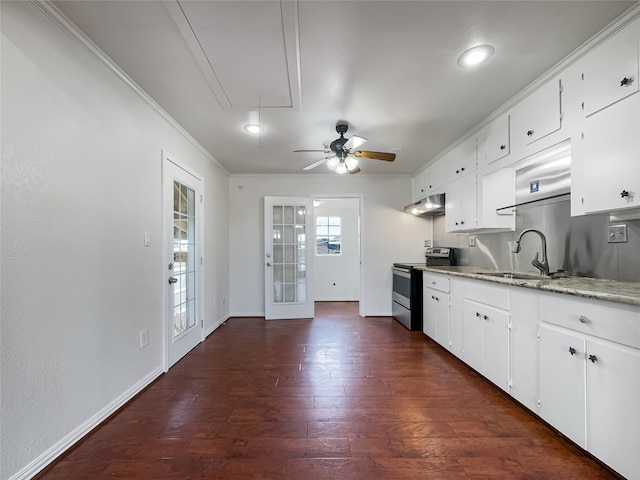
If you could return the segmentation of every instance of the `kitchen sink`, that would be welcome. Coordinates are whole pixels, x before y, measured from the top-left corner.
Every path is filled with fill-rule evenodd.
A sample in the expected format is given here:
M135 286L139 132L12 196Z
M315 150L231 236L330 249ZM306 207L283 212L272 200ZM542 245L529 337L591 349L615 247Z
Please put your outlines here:
M474 272L478 275L518 280L548 280L553 278L548 276L543 276L535 274L530 274L514 272Z

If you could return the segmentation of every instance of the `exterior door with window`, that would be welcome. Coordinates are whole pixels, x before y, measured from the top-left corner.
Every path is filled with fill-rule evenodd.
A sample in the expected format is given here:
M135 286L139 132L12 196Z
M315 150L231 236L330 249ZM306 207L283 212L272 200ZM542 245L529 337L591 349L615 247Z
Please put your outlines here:
M303 197L264 197L265 239L264 267L265 283L265 319L312 318L314 314L314 304L312 290L312 255L314 250L313 207L311 199Z
M198 176L173 161L170 157L165 155L163 163L163 194L165 223L164 268L166 275L166 303L167 369L173 365L204 339L203 321L204 313L201 307L202 275L202 260L201 247L203 238L202 231L202 203L203 181Z

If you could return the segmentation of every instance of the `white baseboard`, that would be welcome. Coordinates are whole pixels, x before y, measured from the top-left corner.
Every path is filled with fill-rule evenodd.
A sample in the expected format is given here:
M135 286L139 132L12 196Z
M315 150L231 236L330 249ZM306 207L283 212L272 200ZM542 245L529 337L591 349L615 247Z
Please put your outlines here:
M231 317L262 317L266 316L264 311L260 312L234 312L229 315Z
M230 318L230 314L228 314L221 318L215 323L211 326L206 329L205 334L205 338L207 337L223 324L227 320Z
M155 369L109 404L71 432L15 474L8 480L27 480L33 477L47 466L91 431L103 421L115 412L151 383L163 373L164 369L160 366Z

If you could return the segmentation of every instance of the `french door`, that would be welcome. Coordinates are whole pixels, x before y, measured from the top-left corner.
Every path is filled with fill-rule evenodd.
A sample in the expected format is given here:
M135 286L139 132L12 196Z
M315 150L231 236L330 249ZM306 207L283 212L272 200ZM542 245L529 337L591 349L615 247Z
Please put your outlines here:
M314 300L312 296L312 256L314 248L313 209L312 199L304 197L271 197L264 197L265 241L264 264L265 286L265 319L312 318L314 314Z
M163 206L165 230L164 255L165 288L166 322L166 364L168 369L204 339L203 319L204 313L201 308L202 276L202 207L203 180L194 173L189 171L168 155L163 154Z

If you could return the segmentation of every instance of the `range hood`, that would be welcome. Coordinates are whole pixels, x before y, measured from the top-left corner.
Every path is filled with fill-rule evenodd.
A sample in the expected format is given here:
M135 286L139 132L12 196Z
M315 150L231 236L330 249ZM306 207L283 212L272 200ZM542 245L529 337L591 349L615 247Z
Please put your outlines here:
M498 211L524 205L565 199L570 195L571 187L571 141L565 141L530 157L527 162L528 166L515 170L515 204L502 206Z
M404 207L404 211L417 216L424 215L443 215L445 210L445 194L438 194L436 195L432 195Z

